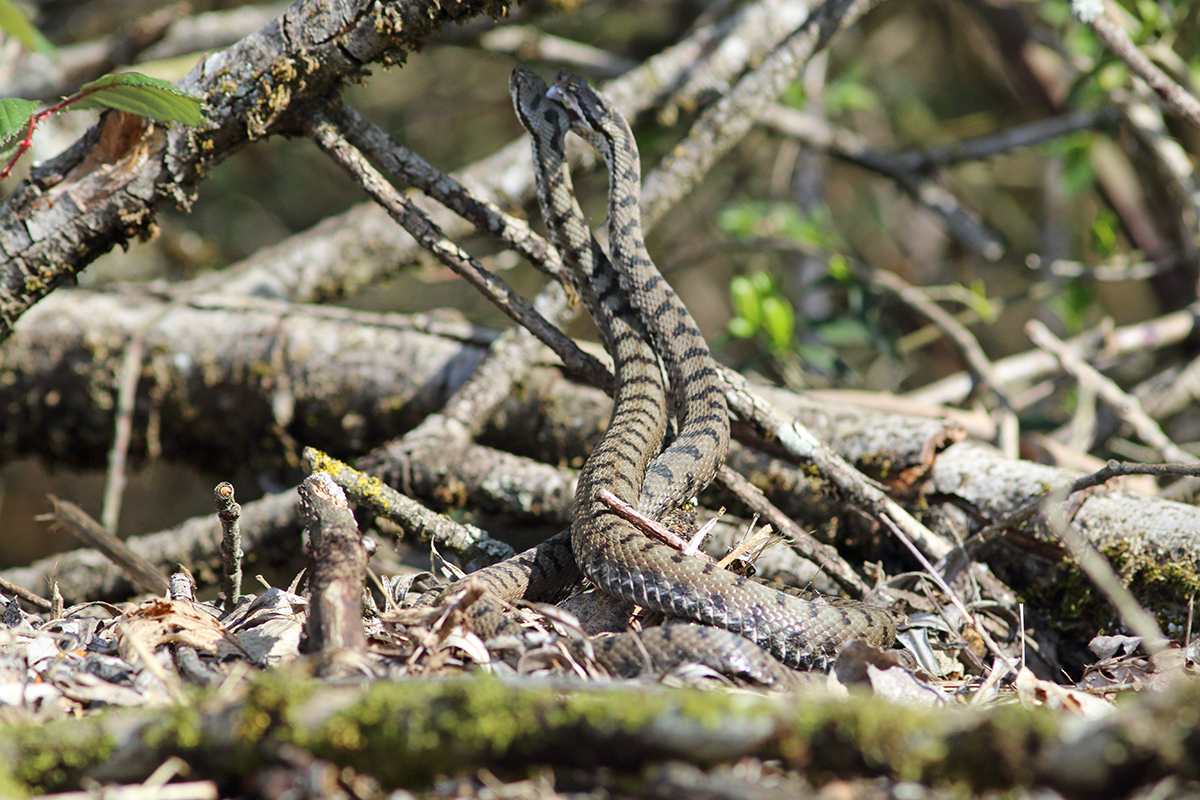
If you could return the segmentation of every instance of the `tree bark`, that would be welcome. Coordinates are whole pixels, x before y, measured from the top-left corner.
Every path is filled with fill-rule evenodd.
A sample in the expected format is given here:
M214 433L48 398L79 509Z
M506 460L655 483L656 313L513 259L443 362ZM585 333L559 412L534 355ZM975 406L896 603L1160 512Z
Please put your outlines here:
M349 80L365 74L364 64L399 64L442 25L484 14L503 16L506 6L495 0L442 3L435 0L403 0L379 3L363 0L299 0L277 20L233 46L209 56L176 86L206 101L208 129L170 128L122 113L109 113L64 153L33 169L28 180L0 206L0 342L9 336L17 319L33 304L68 281L100 255L134 237L153 238L158 204L169 201L187 209L201 180L232 153L256 139L283 132L299 132L303 113Z

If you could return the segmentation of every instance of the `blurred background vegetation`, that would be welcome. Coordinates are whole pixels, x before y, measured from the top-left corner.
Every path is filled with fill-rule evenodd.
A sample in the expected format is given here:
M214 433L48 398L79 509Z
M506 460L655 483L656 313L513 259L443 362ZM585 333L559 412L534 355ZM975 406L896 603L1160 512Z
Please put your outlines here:
M781 100L862 147L857 160L842 147L815 147L768 124L757 127L651 233L649 249L699 321L722 361L792 388L841 387L900 394L965 368L961 352L941 331L872 276L888 272L919 288L967 325L992 361L1032 347L1022 325L1033 317L1070 336L1109 320L1118 326L1153 318L1196 300L1198 195L1190 173L1200 131L1165 112L1157 146L1128 122L1130 106L1155 102L1061 0L888 0L838 38ZM726 15L735 4L721 0L594 0L520 5L509 20L481 21L448 32L401 68L381 69L346 93L347 102L446 172L471 163L521 135L507 92L507 76L519 56L547 75L557 66L526 52L499 52L486 34L498 26L525 25L603 51L616 65L637 63L677 41L694 25ZM84 271L81 284L187 278L227 266L364 200L358 190L307 141L276 138L256 143L220 165L203 185L192 213L164 210L158 239L111 253ZM0 565L22 563L62 545L33 522L49 490L98 514L104 475L68 473L22 459L0 472L0 529L7 533ZM57 1L21 3L33 22L58 48L96 40L165 10L177 15L234 11L238 2ZM1108 5L1148 56L1186 87L1200 77L1200 3L1138 0ZM194 514L211 513L211 486L232 476L201 474L191 466L155 464L133 476L119 532L128 535L162 529ZM485 324L504 325L503 317L445 269L425 266L343 302L361 309L411 311L450 306ZM1065 437L1075 401L1072 382L1063 379L1015 395L1022 430ZM1125 386L1135 387L1191 359L1186 347L1136 354L1105 365ZM635 126L647 170L686 133L696 108L673 120L646 114ZM529 267L482 239L463 243L528 297L542 281ZM972 240L920 201L889 170L899 164L907 177L940 190L982 236ZM1004 143L1005 132L1077 112L1086 116L1074 129L1026 147ZM95 119L82 111L39 133L34 160L54 155ZM922 166L920 155L975 137L996 137L989 155ZM1147 456L1113 429L1081 447L1099 458ZM1163 421L1173 440L1200 454L1198 417L1187 408ZM8 39L0 43L0 84L37 65L36 59ZM606 181L595 171L576 180L595 225L602 221ZM196 63L199 53L136 65L144 73L176 80ZM1163 143L1185 155L1186 175L1164 168ZM239 482L239 500L271 487L257 474ZM10 193L21 170L0 189ZM169 509L148 500L171 497ZM983 394L970 402L996 405Z

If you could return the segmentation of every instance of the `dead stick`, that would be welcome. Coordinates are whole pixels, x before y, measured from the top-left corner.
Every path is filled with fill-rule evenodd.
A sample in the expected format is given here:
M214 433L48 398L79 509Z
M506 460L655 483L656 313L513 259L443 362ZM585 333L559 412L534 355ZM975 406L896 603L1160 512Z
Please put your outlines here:
M168 578L162 571L129 547L74 504L51 495L50 498L54 505L54 514L37 517L41 520L49 519L81 540L84 544L97 550L122 569L140 591L165 596L168 590Z

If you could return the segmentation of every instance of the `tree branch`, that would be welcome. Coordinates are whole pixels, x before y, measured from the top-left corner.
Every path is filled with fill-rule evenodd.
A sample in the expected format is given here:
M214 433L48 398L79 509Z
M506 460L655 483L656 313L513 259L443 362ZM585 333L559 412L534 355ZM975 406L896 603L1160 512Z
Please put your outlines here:
M127 115L109 113L64 153L33 170L29 179L0 206L0 341L8 337L16 320L32 305L116 245L156 235L154 217L161 201L189 207L199 183L226 157L255 140L277 133L298 131L303 114L313 102L340 88L347 79L362 76L366 63L400 63L442 25L481 14L502 15L506 7L496 0L444 4L433 0L405 0L382 3L354 0L335 5L318 0L300 0L277 20L228 49L209 56L176 86L206 100L209 129L164 128Z

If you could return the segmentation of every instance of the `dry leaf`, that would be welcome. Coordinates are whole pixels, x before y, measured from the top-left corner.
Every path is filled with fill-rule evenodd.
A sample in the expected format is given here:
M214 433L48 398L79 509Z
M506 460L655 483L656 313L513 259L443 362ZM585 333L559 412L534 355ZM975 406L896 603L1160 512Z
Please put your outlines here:
M245 655L238 643L226 632L223 625L211 615L194 607L191 601L156 598L127 608L117 621L119 655L128 661L135 661L136 652L133 641L140 642L148 652L153 652L164 644L182 644L219 657L231 654Z

